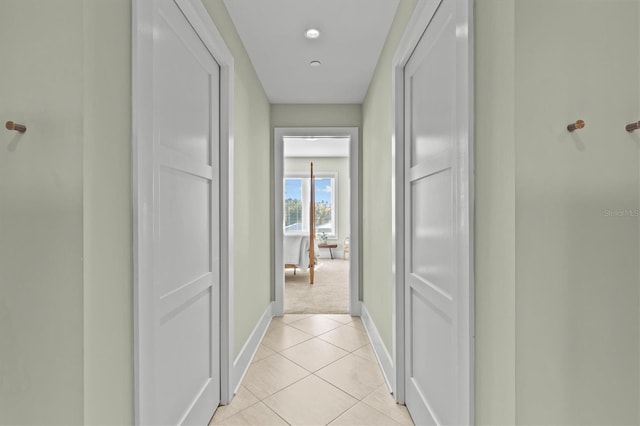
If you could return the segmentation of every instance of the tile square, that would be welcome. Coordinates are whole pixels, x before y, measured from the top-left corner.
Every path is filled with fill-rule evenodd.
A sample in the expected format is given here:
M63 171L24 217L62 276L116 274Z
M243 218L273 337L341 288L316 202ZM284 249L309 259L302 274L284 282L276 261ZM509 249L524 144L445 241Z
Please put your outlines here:
M377 364L366 360L353 354L351 354L327 366L316 372L315 374L358 399L362 399L385 382Z
M311 372L315 371L349 354L350 353L318 338L314 338L287 349L281 352L282 355Z
M285 325L273 327L268 330L262 342L262 344L268 347L272 350L278 352L302 342L310 339L314 337L309 334L305 333L298 329L285 324Z
M362 402L371 406L402 425L414 425L413 421L406 407L406 406L398 404L390 393L385 383L363 399Z
M342 323L319 315L315 315L310 317L293 322L289 324L289 325L314 336L317 336L324 333L339 327L343 325Z
M289 385L309 375L309 372L286 358L278 354L273 355L251 364L242 383L251 393L261 400L271 395Z
M369 339L365 333L355 328L348 325L344 325L340 327L318 336L319 338L350 352L354 351L369 343Z
M290 424L297 425L325 425L358 402L358 401L347 394L315 376L309 376L304 379L267 398L263 402Z
M351 426L358 425L398 425L398 423L391 418L366 404L360 402L329 424L332 425Z
M268 426L289 425L262 402L259 402L251 406L224 420L220 423L210 423L214 425L261 425Z

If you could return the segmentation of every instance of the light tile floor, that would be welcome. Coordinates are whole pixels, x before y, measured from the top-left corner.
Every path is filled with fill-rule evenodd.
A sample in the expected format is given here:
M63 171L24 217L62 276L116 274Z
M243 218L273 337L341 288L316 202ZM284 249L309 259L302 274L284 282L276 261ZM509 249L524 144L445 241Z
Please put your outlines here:
M343 315L308 315L304 314L274 318L233 401L229 405L219 407L211 421L212 425L414 425L405 406L397 405L388 391L360 318Z

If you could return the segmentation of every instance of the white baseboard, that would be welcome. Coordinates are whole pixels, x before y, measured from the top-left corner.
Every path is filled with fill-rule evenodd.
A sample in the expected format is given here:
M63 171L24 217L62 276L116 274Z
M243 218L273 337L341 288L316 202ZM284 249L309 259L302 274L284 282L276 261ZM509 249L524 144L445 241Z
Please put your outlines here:
M377 329L363 301L361 304L361 319L371 342L375 354L384 376L388 388L390 392L394 392L395 390L391 384L395 382L394 378L395 374L394 368L393 359L387 350Z
M243 378L246 373L255 354L267 330L273 315L273 301L267 307L236 359L234 360L232 370L230 388L234 390L233 394L235 394L240 385Z

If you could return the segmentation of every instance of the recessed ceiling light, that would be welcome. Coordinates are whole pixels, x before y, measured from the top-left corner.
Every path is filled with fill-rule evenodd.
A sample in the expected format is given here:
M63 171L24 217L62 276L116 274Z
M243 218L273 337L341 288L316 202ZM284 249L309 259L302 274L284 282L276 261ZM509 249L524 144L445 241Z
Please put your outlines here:
M310 66L315 67L317 67L321 65L321 62L316 60L310 62Z
M305 37L309 39L316 39L320 36L320 32L318 29L312 28L308 28L305 33Z

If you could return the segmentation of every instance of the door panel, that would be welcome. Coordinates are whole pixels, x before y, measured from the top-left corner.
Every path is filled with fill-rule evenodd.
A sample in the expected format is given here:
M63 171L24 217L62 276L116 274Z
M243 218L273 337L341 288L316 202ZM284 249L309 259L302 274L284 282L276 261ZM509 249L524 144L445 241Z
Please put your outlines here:
M156 123L157 135L162 146L186 154L198 163L211 164L211 150L209 137L210 127L209 118L212 112L211 98L212 74L218 66L207 59L212 57L192 29L183 27L180 16L170 9L178 7L164 1L157 24L156 48L153 53L156 64L154 70L154 84L162 90L155 91L156 103ZM218 86L216 78L213 83ZM180 121L175 121L179 117Z
M220 400L219 321L219 200L218 196L219 96L219 66L193 29L174 0L159 0L155 11L153 49L153 261L153 317L152 321L153 389L152 405L142 418L157 424L207 424Z
M452 271L453 258L451 250L453 246L452 223L452 170L448 168L434 174L417 180L411 183L412 207L410 226L413 230L411 237L411 278L428 282L449 298L455 292Z
M469 143L460 128L468 125L468 117L460 115L460 80L456 25L458 7L464 3L459 0L442 0L405 67L405 183L405 274L406 404L416 424L466 424L470 422L470 403L462 395L469 392L471 378L458 368L469 356L469 327L461 319L470 308L462 304L469 298L469 276L459 272L469 263L469 209L468 184L463 177L468 174L469 164L459 161L468 150Z
M410 296L413 330L413 349L411 370L413 371L412 382L422 399L428 403L431 411L437 414L438 424L453 424L452 415L455 397L453 393L452 373L455 363L450 331L452 326L451 314L444 312L432 303L428 294L421 294L419 289L413 288Z
M159 336L158 349L157 383L158 389L158 400L164 402L158 406L158 418L169 424L177 424L181 422L185 409L193 403L195 396L208 386L212 375L210 354L212 330L210 324L211 298L211 285L202 292L164 315L160 320L162 331ZM215 405L210 408L215 409Z
M407 64L406 69L407 74L410 78L411 110L421 112L420 120L411 120L411 133L414 140L410 147L412 167L424 162L432 155L443 151L450 150L455 132L455 93L456 85L455 62L456 58L455 39L455 22L453 18L453 12L449 1L439 7L434 18L414 54L420 56L420 59L411 61Z
M169 293L196 279L204 274L210 274L212 269L210 252L211 238L211 188L210 179L196 176L183 172L163 167L160 171L159 182L159 229L162 230L158 241L159 256L158 273L158 283L161 291L160 298L165 297Z

